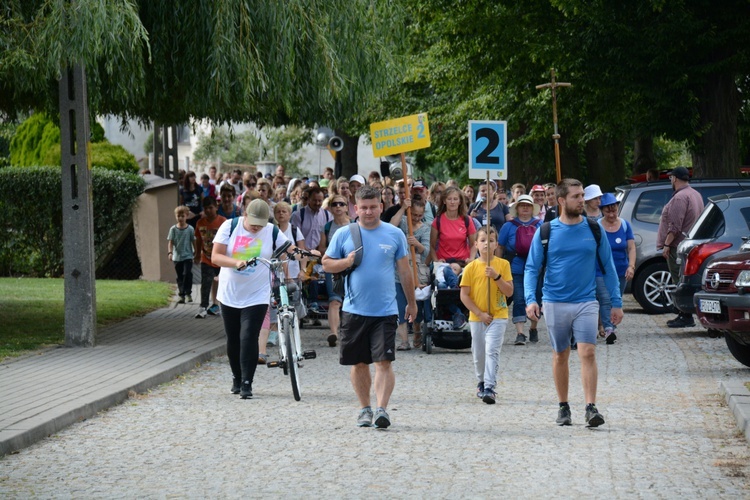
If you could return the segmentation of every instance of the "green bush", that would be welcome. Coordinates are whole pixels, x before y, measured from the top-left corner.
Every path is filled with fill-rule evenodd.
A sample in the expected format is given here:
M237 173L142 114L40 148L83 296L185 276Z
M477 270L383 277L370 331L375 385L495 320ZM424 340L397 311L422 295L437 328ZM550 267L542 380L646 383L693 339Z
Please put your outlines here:
M51 277L61 276L63 269L62 208L62 194L61 171L60 167L10 167L0 169L0 210L5 216L0 228L4 234L0 241L0 273L7 276L20 274ZM129 222L136 199L144 191L145 183L141 177L135 174L94 167L92 171L92 181L95 249L97 260L110 249L110 242Z
M106 169L133 173L137 173L139 169L138 164L134 156L121 146L112 144L108 142L90 143L91 165L97 167L101 167ZM60 145L58 144L51 147L48 151L41 164L44 165L62 165Z
M45 113L37 112L24 121L17 129L10 143L10 157L11 165L20 166L32 166L44 164L43 160L51 147L60 144L60 130L56 123L49 119Z

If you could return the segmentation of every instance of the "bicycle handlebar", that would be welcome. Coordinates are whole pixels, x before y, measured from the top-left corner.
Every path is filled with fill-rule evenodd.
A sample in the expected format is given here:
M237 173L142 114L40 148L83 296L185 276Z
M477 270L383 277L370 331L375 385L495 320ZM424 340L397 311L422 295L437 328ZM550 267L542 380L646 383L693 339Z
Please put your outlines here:
M260 257L256 257L246 261L245 263L247 267L254 267L259 262L263 263L272 268L284 262L284 261L279 258L274 258L268 259ZM285 252L289 260L295 260L295 255L299 255L303 258L320 259L321 257L310 252L296 247L292 252Z

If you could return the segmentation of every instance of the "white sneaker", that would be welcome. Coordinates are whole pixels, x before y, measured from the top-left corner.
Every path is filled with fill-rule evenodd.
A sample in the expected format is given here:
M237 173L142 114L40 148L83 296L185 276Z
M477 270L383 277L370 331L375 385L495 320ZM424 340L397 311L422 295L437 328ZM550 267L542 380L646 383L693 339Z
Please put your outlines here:
M203 319L207 317L207 311L206 309L201 307L198 312L195 316L196 319Z

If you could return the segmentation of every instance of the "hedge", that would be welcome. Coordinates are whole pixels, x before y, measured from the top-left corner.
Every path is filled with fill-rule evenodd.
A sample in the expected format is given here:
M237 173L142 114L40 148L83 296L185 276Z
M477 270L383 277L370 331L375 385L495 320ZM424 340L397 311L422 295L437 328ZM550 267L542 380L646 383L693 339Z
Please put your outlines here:
M0 274L8 276L22 274L26 275L52 277L61 276L63 271L62 198L61 167L8 167L0 169L0 212L5 215L1 226L4 236L0 240ZM109 248L108 242L118 234L129 222L136 199L144 190L145 182L139 175L94 167L92 173L95 253L98 260Z

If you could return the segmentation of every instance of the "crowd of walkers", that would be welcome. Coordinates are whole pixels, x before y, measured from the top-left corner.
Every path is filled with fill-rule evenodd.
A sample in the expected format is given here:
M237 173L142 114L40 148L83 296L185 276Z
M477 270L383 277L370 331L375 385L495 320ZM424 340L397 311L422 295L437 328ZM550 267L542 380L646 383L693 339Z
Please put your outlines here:
M593 350L597 336L610 345L617 341L624 286L634 275L635 247L632 230L619 216L616 196L569 179L559 184L512 184L508 190L502 180L461 185L454 180L427 182L421 178L394 181L374 171L365 179L361 174L336 178L329 167L318 180L286 176L282 166L267 176L236 170L220 175L211 166L198 183L195 171L183 174L180 184L180 205L175 212L177 223L168 234L168 250L177 274L179 302L191 302L192 263L201 264L201 302L196 318L223 317L233 381L232 392L251 399L255 365L266 362L266 342L274 342L275 316L271 303L269 275L243 266L250 257L270 257L273 248L289 240L296 246L323 254L323 263L290 264L288 278L304 283L308 309L317 318L327 315L329 329L325 336L330 347L340 345L341 363L352 365L352 382L362 405L357 425L386 427L391 423L385 409L394 380L390 366L396 351L422 346L422 330L431 319L430 297L419 293L433 285L461 288L461 300L470 312L467 319L457 309L453 326L470 328L478 397L488 404L495 403L500 349L508 318L514 324L515 346L539 342L538 323L544 314L554 351L553 372L560 399L559 425L571 424L567 396L567 357L571 350L580 349L588 426L605 423L595 406L596 377ZM370 291L357 290L357 280L344 291L334 285L334 273L351 267L356 251L364 251L363 270L350 275L367 276ZM393 270L366 275L379 245ZM375 363L375 384L378 407L374 415L369 404L369 367ZM393 228L380 236L393 244L375 243L369 233L387 225ZM352 232L357 224L364 235L360 250L353 247ZM392 324L371 323L370 316L390 318L394 311ZM479 283L494 283L489 296ZM382 289L373 284L390 280ZM362 334L373 347L365 347ZM364 304L380 295L375 304ZM553 331L552 324L564 325Z

